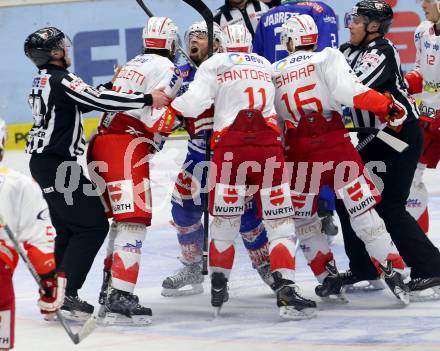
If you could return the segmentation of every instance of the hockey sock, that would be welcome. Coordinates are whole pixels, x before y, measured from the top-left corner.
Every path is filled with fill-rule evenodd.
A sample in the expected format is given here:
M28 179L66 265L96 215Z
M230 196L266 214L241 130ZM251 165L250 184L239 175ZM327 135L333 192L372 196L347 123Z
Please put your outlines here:
M294 281L295 275L295 256L296 246L294 240L295 240L291 235L294 231L293 218L282 218L280 219L274 219L270 220L266 219L264 222L266 228L269 241L269 251L271 272L279 271L283 278L289 280Z
M193 263L200 262L202 258L203 232L203 228L202 223L198 222L191 226L183 227L176 225L178 224L172 223L177 230L177 236L181 249L181 260L185 263Z
M333 259L333 255L331 251L325 233L324 235L321 231L322 224L318 216L314 215L313 217L305 219L298 219L295 221L296 233L302 251L317 280L321 283L327 277L328 273L326 269L326 264Z
M251 230L244 232L240 233L245 247L247 250L252 263L253 268L256 268L260 266L265 263L269 263L269 245L266 231L262 222L258 226Z
M371 209L355 217L351 217L350 221L353 229L357 235L364 243L367 251L377 269L379 263L386 266L386 261L391 259L394 268L403 270L405 265L396 248L389 234L386 229L382 218L380 218L375 209ZM378 272L382 272L379 269Z
M116 289L128 292L133 293L138 276L141 257L141 253L142 245L146 235L146 228L145 224L120 222L121 223L117 223L117 232L114 243L113 263L111 271L112 275L112 287Z

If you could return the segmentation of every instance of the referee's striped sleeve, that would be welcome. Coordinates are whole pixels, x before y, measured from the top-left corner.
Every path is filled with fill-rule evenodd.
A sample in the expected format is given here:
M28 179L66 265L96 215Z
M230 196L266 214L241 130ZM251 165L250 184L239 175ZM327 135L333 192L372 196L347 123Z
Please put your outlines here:
M100 91L90 86L73 74L70 74L63 79L61 83L64 88L67 95L81 105L101 111L106 111L113 112L130 110L135 109L140 109L147 105L152 105L152 96L149 94L132 94L120 93L109 90Z

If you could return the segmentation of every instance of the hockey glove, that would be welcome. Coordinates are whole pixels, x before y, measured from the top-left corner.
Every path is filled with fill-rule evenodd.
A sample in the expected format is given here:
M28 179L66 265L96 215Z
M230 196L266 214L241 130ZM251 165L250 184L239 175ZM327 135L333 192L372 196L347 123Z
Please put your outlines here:
M41 277L41 283L44 288L39 290L40 297L38 301L38 305L42 314L49 314L54 312L60 308L63 304L64 300L66 283L65 272L59 272L57 273L53 272L48 274Z
M185 128L191 137L195 136L200 132L204 130L212 130L214 121L213 113L214 115L213 109L210 108L204 112L196 118L184 118L184 124Z
M386 123L394 129L402 125L407 117L406 111L403 105L398 102L388 91L383 94L390 99L390 103L388 106L388 112L385 114L378 114L379 119L382 123Z
M407 73L404 78L408 87L408 92L411 94L416 94L422 92L423 86L423 78L419 72L414 70Z

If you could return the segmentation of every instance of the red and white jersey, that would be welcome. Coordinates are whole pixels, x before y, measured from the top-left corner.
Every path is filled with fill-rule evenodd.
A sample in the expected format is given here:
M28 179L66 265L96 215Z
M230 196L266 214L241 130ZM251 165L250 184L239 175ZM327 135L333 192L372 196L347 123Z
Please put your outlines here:
M118 92L131 93L150 93L156 89L164 88L164 92L169 96L173 98L175 97L182 83L182 79L179 70L169 59L159 55L153 54L142 54L137 56L125 64L119 73L113 84L113 90ZM153 128L156 123L163 117L166 107L159 109L154 108L151 106L145 106L144 108L136 110L125 111L124 115L131 116L143 122L149 128Z
M357 98L362 97L362 94L371 90L360 83L348 64L343 54L336 49L326 48L321 52L298 51L284 59L276 62L272 65L274 69L273 80L276 88L275 107L279 117L279 122L288 121L297 126L301 117L310 112L319 112L325 117L330 119L333 111L341 113L341 105L353 107Z
M416 58L416 68L423 77L423 90L420 95L421 103L419 107L421 114L427 116L434 116L436 112L440 109L440 37L435 34L433 22L428 21L423 21L417 28L415 34Z
M232 124L240 110L247 109L256 109L261 111L264 117L268 117L275 113L273 104L275 91L271 78L272 74L271 65L267 59L252 53L229 52L227 53L218 53L202 63L199 68L192 83L190 83L188 91L173 101L171 105L178 113L186 117L198 116L214 104L215 108L213 130L219 133Z
M55 263L53 258L55 230L51 223L47 204L43 198L41 190L37 184L30 178L20 173L7 168L0 168L0 213L18 240L27 252L30 259L39 274L45 274L55 269ZM4 231L0 229L0 259L13 269L16 265L18 260L18 254Z

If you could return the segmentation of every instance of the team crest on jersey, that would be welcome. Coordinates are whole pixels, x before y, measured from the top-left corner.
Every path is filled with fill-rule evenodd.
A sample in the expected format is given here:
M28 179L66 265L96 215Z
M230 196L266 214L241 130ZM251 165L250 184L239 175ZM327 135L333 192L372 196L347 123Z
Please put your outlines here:
M244 213L245 207L245 195L246 187L243 185L229 185L218 183L215 188L215 193L213 213L215 215L225 216L232 215L240 215Z
M113 214L129 213L134 212L134 203L133 188L133 184L131 180L119 180L121 181L108 182L107 187L108 193Z

